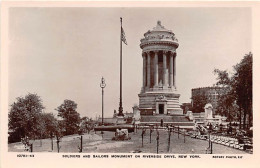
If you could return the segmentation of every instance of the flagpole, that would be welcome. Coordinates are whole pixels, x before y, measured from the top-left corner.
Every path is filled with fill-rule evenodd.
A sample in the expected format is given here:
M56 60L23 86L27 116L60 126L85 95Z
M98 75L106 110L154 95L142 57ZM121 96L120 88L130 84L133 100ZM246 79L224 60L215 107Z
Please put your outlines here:
M120 17L121 28L120 33L120 97L119 108L119 112L118 116L123 116L123 112L122 101L122 17Z

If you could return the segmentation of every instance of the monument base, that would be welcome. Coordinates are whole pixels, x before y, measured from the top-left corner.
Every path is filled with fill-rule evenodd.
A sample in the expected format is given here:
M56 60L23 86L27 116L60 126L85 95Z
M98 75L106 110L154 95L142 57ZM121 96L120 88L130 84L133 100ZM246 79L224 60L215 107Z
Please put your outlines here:
M179 101L180 94L174 93L159 93L151 92L147 92L145 93L141 93L137 96L139 96L139 106L140 114L143 115L154 115L158 114L173 115L183 115L183 110L180 108Z

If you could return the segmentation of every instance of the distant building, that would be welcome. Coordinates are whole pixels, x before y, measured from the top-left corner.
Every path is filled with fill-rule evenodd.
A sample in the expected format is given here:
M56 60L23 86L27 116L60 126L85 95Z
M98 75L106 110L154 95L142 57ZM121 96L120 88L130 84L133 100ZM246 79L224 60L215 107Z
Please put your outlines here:
M211 103L213 107L213 114L215 114L215 112L218 102L220 94L221 95L225 92L225 88L223 87L202 87L200 88L196 88L192 89L191 100L191 105L193 108L194 98L195 97L201 95L202 95L206 96L207 100L206 104L207 103Z

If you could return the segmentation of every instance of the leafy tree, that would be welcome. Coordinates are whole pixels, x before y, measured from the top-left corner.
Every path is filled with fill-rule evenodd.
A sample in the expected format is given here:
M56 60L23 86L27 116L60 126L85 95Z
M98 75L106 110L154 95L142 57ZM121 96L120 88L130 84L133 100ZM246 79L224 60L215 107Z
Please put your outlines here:
M57 122L58 122L57 120L52 113L43 113L41 117L42 118L42 122L44 125L44 137L52 138L55 134L55 132L57 128Z
M41 140L44 136L44 138L51 138L52 146L52 151L53 149L53 138L55 135L55 133L57 129L57 122L58 122L57 120L52 113L42 113L41 116L41 121L42 121L40 125L41 127ZM42 141L40 141L41 143L42 145Z
M221 111L225 113L227 117L231 120L235 118L234 116L238 117L240 121L240 129L241 127L242 118L244 127L245 128L247 124L246 122L248 119L248 123L251 127L252 123L252 68L252 53L250 52L250 53L245 55L243 59L238 64L233 67L234 69L234 73L230 75L229 75L227 71L223 71L216 69L215 68L214 73L218 75L216 84L224 86L227 90L224 94L220 96L219 104L218 109L219 113Z
M24 97L18 97L15 102L11 105L11 108L8 115L9 120L9 124L8 125L10 133L9 142L14 142L22 140L20 139L26 137L27 137L31 139L33 138L37 138L40 134L39 128L40 124L40 116L44 108L42 104L42 101L38 95L29 93L29 94Z
M58 112L58 116L64 119L61 121L63 122L65 130L65 134L68 135L74 134L78 132L79 128L80 120L80 114L76 111L77 107L77 105L74 101L70 100L64 100L63 104L62 104L56 109Z
M80 127L80 133L88 132L89 134L90 128L90 122L88 121L90 121L88 117L83 117L81 118Z
M61 141L62 136L63 138L64 128L64 122L60 121L57 121L56 124L55 134L56 138L57 148L58 154L61 148L61 146L59 144ZM52 151L53 149L53 140L52 142Z
M215 69L213 73L218 75L216 85L221 87L222 88L221 92L217 93L219 94L218 101L216 109L216 113L222 115L226 116L228 121L232 121L237 119L237 111L236 98L234 94L234 91L232 87L233 79L228 73L227 70L222 71L218 69Z
M213 71L215 72L213 73L218 75L216 79L217 79L217 81L216 85L219 86L224 87L230 90L231 88L232 80L228 72L226 71L228 70L222 70L224 71L217 69L216 69Z
M233 79L234 83L233 84L234 91L237 98L237 103L238 105L241 109L240 113L241 117L240 117L242 120L242 110L243 112L243 122L244 128L246 125L246 121L248 117L248 122L249 126L252 126L253 115L252 114L252 67L253 55L250 51L250 53L245 55L241 62L234 66L235 72Z
M40 138L40 146L42 146L42 140L45 136L46 138L46 126L44 122L45 121L43 121L39 122L39 124L37 126L37 128L39 132L38 138ZM40 120L43 120L43 115L42 114L39 116Z
M224 92L222 92L219 94L218 101L216 109L216 114L222 115L226 116L228 121L238 120L238 106L236 104L235 98L231 91L227 90Z

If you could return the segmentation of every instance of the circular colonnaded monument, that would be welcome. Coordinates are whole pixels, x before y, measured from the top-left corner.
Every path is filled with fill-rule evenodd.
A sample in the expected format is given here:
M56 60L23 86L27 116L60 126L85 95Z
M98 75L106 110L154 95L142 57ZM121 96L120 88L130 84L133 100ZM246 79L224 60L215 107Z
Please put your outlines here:
M179 101L180 94L177 93L176 84L176 55L177 57L176 49L178 48L179 44L177 39L172 31L167 29L162 26L160 21L158 21L156 27L155 27L144 34L144 38L140 40L141 42L140 46L142 50L143 62L143 85L141 91L139 95L139 109L141 115L154 115L158 114L171 115L182 115L184 111L180 108Z

